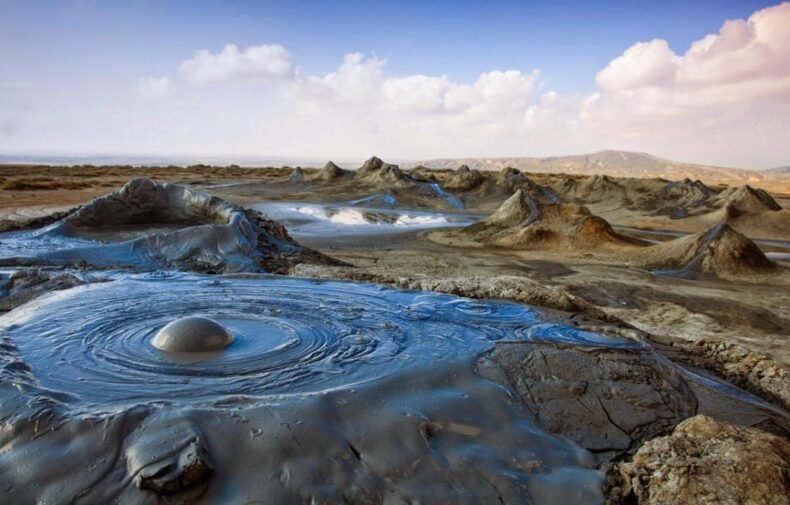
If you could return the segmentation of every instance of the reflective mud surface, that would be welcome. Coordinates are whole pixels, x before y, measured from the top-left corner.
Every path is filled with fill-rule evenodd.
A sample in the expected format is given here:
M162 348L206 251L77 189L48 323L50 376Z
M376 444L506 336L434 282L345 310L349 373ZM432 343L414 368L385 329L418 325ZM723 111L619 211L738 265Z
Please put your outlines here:
M0 233L0 258L23 257L33 257L48 253L65 250L94 247L104 244L119 243L153 234L173 232L188 225L169 224L151 225L121 225L117 226L82 230L79 236L65 234L57 224L38 229Z
M317 264L337 264L335 260L315 251L305 248L293 240L282 225L270 220L256 212L236 206L215 196L177 184L158 184L148 179L138 178L130 181L117 191L94 199L51 225L33 233L0 236L0 264L6 266L53 266L107 269L122 268L152 271L173 269L217 273L240 272L286 272L295 264L306 262Z
M215 225L201 226L191 226L187 224L121 225L83 229L76 233L68 233L61 222L37 230L0 233L0 262L9 266L53 265L57 266L72 265L76 266L89 265L99 268L131 268L153 270L167 267L173 259L182 259L198 247L211 251L205 244L222 245L214 256L228 261L233 260L244 266L249 261L231 247L232 242Z
M590 453L566 439L543 430L504 386L483 377L476 369L477 357L498 341L547 341L591 347L642 347L638 343L579 330L544 319L540 313L523 305L471 300L433 293L403 291L365 284L268 276L212 277L163 273L120 277L114 281L50 293L0 318L3 370L0 446L13 449L0 452L0 466L15 469L0 475L0 503L69 502L78 495L84 503L150 504L154 493L179 503L343 503L364 505L414 503L602 503L601 475ZM235 338L226 349L212 353L167 353L152 347L151 338L165 325L184 316L209 317L230 330Z
M299 202L268 202L251 206L251 207L286 225L291 235L297 238L320 236L330 236L381 233L398 233L424 229L458 227L468 226L476 221L482 216L472 213L416 210L378 207L314 204ZM360 204L366 202L351 202Z
M60 232L57 225L52 225L37 230L19 231L0 233L0 258L21 257L28 257L59 250L95 246L98 242L86 237L70 237Z
M474 301L433 293L399 291L371 285L273 277L262 279L215 279L176 274L164 279L159 276L132 276L108 283L90 285L48 295L2 318L2 327L43 387L70 394L80 403L100 405L156 401L172 401L196 404L217 401L228 402L234 397L313 392L334 389L403 373L426 364L447 363L479 355L498 340L540 340L599 345L636 345L563 325L543 322L538 312L517 304ZM210 317L230 330L236 339L226 349L213 353L166 353L152 346L151 339L167 324L186 316Z

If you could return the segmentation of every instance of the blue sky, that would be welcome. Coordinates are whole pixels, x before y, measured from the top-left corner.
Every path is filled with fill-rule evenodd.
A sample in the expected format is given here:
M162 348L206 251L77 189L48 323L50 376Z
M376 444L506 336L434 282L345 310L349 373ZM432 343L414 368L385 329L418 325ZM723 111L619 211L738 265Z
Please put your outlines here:
M470 79L491 68L541 69L558 91L593 91L595 72L636 41L663 38L680 51L705 34L715 32L725 19L742 18L773 2L745 1L614 1L607 2L547 1L541 2L495 1L482 2L460 1L421 2L317 1L285 2L263 1L136 1L132 2L0 0L0 44L3 62L26 67L33 78L37 72L48 72L53 76L78 64L86 72L99 72L93 65L111 65L119 72L167 70L198 48L219 48L230 42L245 47L265 42L283 44L304 67L317 74L332 71L341 55L358 50L388 59L390 71L396 74L445 73L456 79Z
M283 93L295 101L292 114L304 114L304 99L267 82L245 87L241 92L190 88L178 67L202 48L217 54L229 43L241 49L262 45L282 45L298 75L320 78L337 70L346 54L358 52L384 62L385 79L417 75L444 76L454 84L473 84L483 72L517 70L525 75L540 70L532 85L530 102L518 114L541 103L541 95L550 92L579 103L602 90L595 76L634 44L660 38L681 57L693 42L717 33L727 19L746 20L754 13L777 2L727 1L670 2L640 1L576 2L455 1L413 2L311 1L307 2L89 1L0 1L0 127L0 151L30 151L99 152L122 151L172 152L192 150L188 131L165 144L148 143L146 138L114 127L111 118L94 132L84 117L89 111L124 110L132 103L131 91L140 78L167 77L175 90L169 101L192 99L192 105L228 100L228 110L245 110L237 98L242 94L265 115L281 107ZM399 157L528 155L565 154L545 151L526 133L507 142L449 145L445 137L437 137L433 149L429 143L371 141L367 132L346 131L348 140L335 154L330 141L311 148L305 143L259 142L251 135L241 150L249 154L324 155L363 156L376 147ZM770 155L751 155L744 149L730 155L715 155L715 150L672 149L672 142L626 140L612 134L612 145L584 133L574 145L559 141L553 148L579 152L596 147L662 149L659 155L689 157L697 161L760 166L788 162L777 145L770 148ZM218 142L200 152L222 154L223 147L236 151L240 146ZM693 121L706 126L708 135L718 112L700 118L698 110ZM65 130L70 121L86 135L97 135L96 144ZM767 127L785 124L785 114L774 109L781 117L759 118ZM418 119L401 112L389 119L410 122ZM294 130L287 137L314 136L315 132ZM361 115L359 105L349 113L357 119L375 120ZM139 120L154 122L157 106ZM339 112L326 110L312 119L325 119ZM376 104L377 118L393 108ZM260 153L259 149L280 148L280 153ZM716 140L715 147L728 145L727 138ZM186 115L181 118L186 124L198 118ZM474 124L485 122L485 117L475 116ZM456 133L460 127L455 120L450 124ZM430 121L437 129L450 126ZM211 131L201 131L199 136L210 137ZM138 116L138 108L125 117Z

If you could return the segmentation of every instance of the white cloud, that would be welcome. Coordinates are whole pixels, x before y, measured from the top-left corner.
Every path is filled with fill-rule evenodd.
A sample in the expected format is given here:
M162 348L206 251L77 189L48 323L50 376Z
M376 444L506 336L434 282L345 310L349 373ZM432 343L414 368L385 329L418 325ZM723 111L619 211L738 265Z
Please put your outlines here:
M599 72L595 78L601 90L581 104L580 116L584 128L598 131L601 137L610 139L612 144L661 153L669 156L738 165L771 164L779 164L789 153L786 146L790 144L790 9L789 2L755 12L746 20L727 20L716 34L709 34L696 41L682 55L672 51L666 41L658 39L633 45Z
M308 101L312 109L324 106L351 108L358 107L381 116L382 120L389 114L443 115L448 116L479 116L496 113L501 114L522 110L529 104L538 74L537 70L527 75L517 70L495 71L481 74L474 82L468 83L452 81L446 75L436 76L418 74L399 77L389 77L385 75L385 61L374 57L366 58L361 53L350 53L345 56L341 65L334 71L322 76L310 76L303 80L297 79L294 86L297 100Z
M436 113L448 110L447 96L450 91L456 88L457 84L453 83L445 76L412 75L400 78L393 78L385 80L381 87L382 98L391 109L413 111L419 113Z
M145 77L138 79L137 85L135 87L135 91L140 97L148 99L157 99L165 97L172 94L176 91L176 86L168 76L161 76L159 77Z
M345 56L341 65L334 71L322 77L310 76L305 80L297 80L297 91L305 99L319 102L323 101L336 104L359 103L368 103L374 99L380 90L383 80L383 68L386 61L375 58L366 58L360 53L350 53Z
M596 80L602 90L635 93L650 87L676 94L681 105L710 104L757 99L770 96L790 96L790 2L755 12L748 20L727 20L717 34L708 35L692 44L684 55L676 55L666 41L658 39L633 45L598 73ZM650 92L647 97L665 101L672 98Z
M318 143L325 142L324 152L332 152L340 145L371 146L365 149L400 157L424 155L429 152L445 152L446 147L472 149L482 152L486 145L498 150L506 143L511 150L524 141L512 134L522 126L524 112L530 104L539 75L538 71L526 73L517 70L493 71L480 74L473 82L455 81L444 75L423 75L388 76L386 72L386 61L373 57L366 58L361 53L352 53L345 56L339 67L326 75L297 78L289 88L301 130L309 129L313 125L321 125L316 134L307 133L313 149L318 149Z
M635 44L629 48L620 56L611 61L607 66L597 74L596 79L598 86L605 90L613 91L635 89L651 86L659 86L671 83L674 78L677 67L677 57L665 40L655 39L649 42L642 42Z
M390 157L550 155L610 148L645 151L670 158L731 165L762 166L786 164L790 138L790 2L755 12L749 19L725 21L717 33L703 36L686 48L673 48L663 39L635 43L594 75L598 89L588 95L557 93L548 88L537 70L489 69L468 80L437 73L395 75L389 71L386 60L356 52L345 55L334 70L317 76L295 67L286 48L278 45L259 45L242 50L230 44L218 52L200 51L180 65L179 99L152 103L150 107L104 102L107 111L82 120L80 103L58 100L48 112L27 119L14 137L15 145L48 145L44 139L61 138L89 151L84 139L125 150L202 152L362 158L373 152ZM141 78L136 89L140 96L155 98L169 95L176 89L171 77ZM0 96L0 113L6 100L28 98L21 90L7 88ZM248 81L246 86L228 86L231 81ZM40 139L29 134L39 127ZM213 82L213 86L191 85ZM81 119L83 127L72 127Z
M540 74L536 71L529 75L525 75L515 69L505 71L494 71L482 74L474 83L474 89L479 93L481 101L495 108L516 109L525 107L528 103L537 77Z
M183 62L179 68L189 81L197 83L214 82L248 79L277 79L288 78L293 75L293 69L288 51L280 45L267 45L251 46L241 52L235 44L228 44L217 54L204 50L197 51L193 57Z

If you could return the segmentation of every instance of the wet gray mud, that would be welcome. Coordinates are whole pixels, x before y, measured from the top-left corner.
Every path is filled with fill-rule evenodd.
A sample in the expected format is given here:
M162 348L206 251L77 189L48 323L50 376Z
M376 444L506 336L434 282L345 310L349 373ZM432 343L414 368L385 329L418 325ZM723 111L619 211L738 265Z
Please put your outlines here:
M602 503L602 478L592 454L567 439L544 431L508 388L477 373L477 358L501 341L579 345L586 348L645 349L642 343L585 331L561 324L526 306L505 302L477 301L433 293L396 290L375 285L266 276L212 277L167 273L120 277L112 282L82 286L45 295L0 318L0 359L2 364L0 454L0 503L71 503L151 503L155 496L166 497L169 503L348 503L352 504L451 503ZM187 316L208 317L227 328L235 338L224 350L211 353L170 353L153 347L152 338L166 324Z
M79 286L46 294L0 317L0 503L199 503L355 504L464 503L558 504L603 502L603 464L631 453L641 442L666 431L693 413L738 413L732 421L784 429L785 414L754 403L745 393L711 385L689 376L641 342L576 328L526 306L507 302L479 301L429 292L399 290L368 284L255 275L216 277L160 272L140 275L116 274L113 281ZM155 337L171 323L190 317L209 318L232 335L223 349L210 352L169 352L154 347Z
M603 504L604 466L630 455L643 441L664 433L691 414L709 413L741 423L787 432L787 416L734 388L680 369L642 342L579 327L524 305L356 283L248 274L215 277L158 270L164 267L216 271L255 271L302 262L331 260L294 242L280 223L187 188L139 180L41 230L0 235L0 257L13 264L87 265L105 268L133 267L157 271L144 274L103 272L101 282L63 272L56 277L32 270L3 274L3 289L25 304L0 317L0 504L150 504L345 504L349 505L458 504ZM302 237L370 235L456 225L479 217L462 211L434 212L343 205L333 206L281 202L267 208ZM41 285L29 297L23 288ZM48 288L56 290L27 302Z
M216 279L177 274L131 276L108 283L88 285L42 297L5 316L0 327L43 387L73 396L76 403L93 405L126 404L155 400L200 403L252 396L314 392L361 383L392 374L401 374L424 363L438 364L473 357L489 349L494 341L506 338L634 347L638 344L542 320L539 312L519 304L474 301L433 293L401 291L365 284L314 281L284 278ZM188 316L209 317L230 330L236 340L219 353L164 353L151 343L159 330L173 321Z
M118 191L95 199L56 222L39 230L0 234L0 266L86 266L102 269L124 268L142 270L177 269L216 273L239 272L268 272L281 273L294 264L302 262L333 263L332 259L301 246L292 239L282 225L254 211L236 206L215 196L176 184L158 184L146 179L134 179Z
M472 224L483 216L477 213L454 211L430 211L414 209L397 209L380 206L362 206L350 204L318 204L299 202L268 202L260 204L253 204L252 208L285 225L292 236L298 239L316 237L362 235L396 234L428 229L462 227Z

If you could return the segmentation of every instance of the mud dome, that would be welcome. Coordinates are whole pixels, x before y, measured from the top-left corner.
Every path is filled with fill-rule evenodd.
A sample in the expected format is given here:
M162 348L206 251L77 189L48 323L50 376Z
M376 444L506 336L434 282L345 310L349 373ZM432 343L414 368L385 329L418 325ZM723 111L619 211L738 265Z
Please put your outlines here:
M150 343L156 348L168 352L178 352L201 353L220 351L228 347L234 340L233 334L220 324L208 318L189 316L171 322L158 331Z
M567 440L542 430L506 388L476 373L477 357L499 341L558 342L586 347L644 348L640 343L578 330L549 320L540 313L522 305L471 300L433 293L402 291L372 285L263 276L215 279L182 274L127 276L109 283L80 286L40 298L0 318L2 385L0 445L14 449L0 453L0 465L15 471L0 474L0 503L64 502L79 496L84 503L150 503L154 493L176 503L346 503L350 504L451 503L602 503L601 476L590 453ZM209 359L196 360L155 350L149 340L165 324L185 316L210 317L234 333L235 342Z
M147 179L134 179L116 192L97 198L53 224L32 232L14 232L0 235L0 264L10 266L54 265L59 266L91 266L97 268L132 268L146 270L173 268L209 272L283 272L291 265L303 262L333 264L331 259L315 251L303 247L291 239L284 227L256 212L243 209L217 197L176 184L157 184Z

